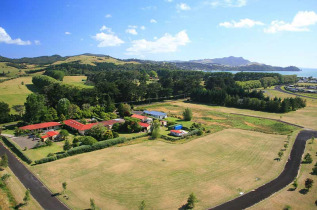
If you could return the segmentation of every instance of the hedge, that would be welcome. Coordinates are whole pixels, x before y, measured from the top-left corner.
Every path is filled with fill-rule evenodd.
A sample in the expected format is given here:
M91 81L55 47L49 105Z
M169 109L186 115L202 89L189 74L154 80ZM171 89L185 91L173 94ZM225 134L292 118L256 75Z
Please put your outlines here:
M105 148L118 144L123 143L130 140L131 139L127 139L124 137L119 137L110 140L106 140L98 142L92 145L84 145L76 147L73 148L67 151L62 154L57 154L56 156L48 157L38 160L35 161L35 164L40 164L53 161L70 156L72 156L78 154L89 152L102 149Z
M32 162L32 160L25 155L16 145L12 142L11 141L9 138L2 136L2 139L3 141L11 150L13 152L22 160L29 164L33 163Z

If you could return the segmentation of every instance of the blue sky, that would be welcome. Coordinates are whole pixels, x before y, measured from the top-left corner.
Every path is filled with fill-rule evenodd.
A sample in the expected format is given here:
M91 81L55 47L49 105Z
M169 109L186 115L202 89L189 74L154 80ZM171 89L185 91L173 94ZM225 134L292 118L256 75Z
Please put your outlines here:
M27 0L2 0L0 10L0 55L13 58L58 54L63 56L90 53L106 54L118 58L136 58L158 60L185 60L234 56L241 56L252 61L274 65L284 66L295 65L301 67L317 68L317 0L311 0L151 0Z

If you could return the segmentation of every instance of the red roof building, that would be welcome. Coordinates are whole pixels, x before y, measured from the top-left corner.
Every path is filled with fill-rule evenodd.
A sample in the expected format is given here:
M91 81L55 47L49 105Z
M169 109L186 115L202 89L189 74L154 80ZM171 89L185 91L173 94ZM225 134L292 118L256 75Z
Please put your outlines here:
M146 121L148 117L136 114L134 114L130 117L139 119L143 122L145 122Z
M25 126L21 127L20 128L20 129L25 130L35 130L50 129L55 129L56 127L62 125L58 122L45 122L47 123L42 123L30 125Z
M151 125L150 124L139 122L138 124L143 128L147 128Z
M43 136L40 138L44 139L48 138L53 137L59 134L59 132L55 131L50 131L46 133L47 134Z
M180 130L172 130L169 132L174 133L182 133L182 131Z

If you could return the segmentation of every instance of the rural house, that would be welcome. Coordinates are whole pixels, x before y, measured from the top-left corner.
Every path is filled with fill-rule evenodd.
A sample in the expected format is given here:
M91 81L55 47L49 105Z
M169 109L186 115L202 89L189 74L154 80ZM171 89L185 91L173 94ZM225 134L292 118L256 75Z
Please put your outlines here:
M143 131L149 132L151 128L151 125L147 123L139 122L139 124L142 128L142 132Z
M167 118L167 114L163 112L155 111L149 111L145 110L143 113L151 116L155 118L162 119L163 119Z

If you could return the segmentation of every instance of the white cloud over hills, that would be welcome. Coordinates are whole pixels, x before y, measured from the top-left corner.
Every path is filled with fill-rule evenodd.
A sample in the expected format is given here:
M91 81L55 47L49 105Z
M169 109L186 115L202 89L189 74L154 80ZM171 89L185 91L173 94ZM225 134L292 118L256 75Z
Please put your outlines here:
M119 46L125 42L122 40L116 35L112 31L112 29L107 27L108 26L103 25L100 30L101 32L96 34L96 35L92 37L94 39L99 42L98 47L108 47ZM104 31L106 32L103 32Z
M292 22L288 23L284 21L276 20L272 21L270 26L263 30L267 33L276 33L282 31L291 31L298 32L309 31L311 30L307 27L313 25L317 24L317 14L313 11L299 11L294 17Z
M12 44L21 45L31 45L31 41L24 41L19 38L15 39L12 39L8 33L6 32L4 28L0 27L0 43Z
M184 46L190 42L190 40L185 30L178 32L175 36L174 36L167 33L162 36L162 37L157 39L154 41L149 41L145 39L137 40L132 41L132 46L126 50L128 55L142 55L146 54L165 53L178 51L177 50L179 46Z

